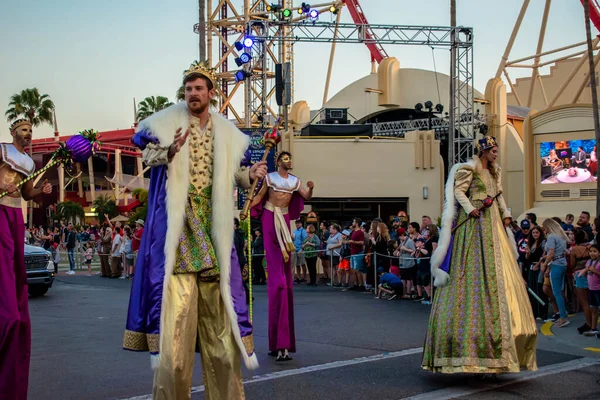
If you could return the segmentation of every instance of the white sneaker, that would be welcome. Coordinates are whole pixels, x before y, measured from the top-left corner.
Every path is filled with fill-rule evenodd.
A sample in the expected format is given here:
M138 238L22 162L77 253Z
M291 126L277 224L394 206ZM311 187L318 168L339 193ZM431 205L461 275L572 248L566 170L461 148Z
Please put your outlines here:
M71 270L70 270L65 274L70 275L74 275L75 273L75 271Z
M583 333L584 336L588 337L592 337L599 333L599 331L597 330L590 330L588 331Z
M120 279L126 279L126 276L122 276L120 277L118 278Z

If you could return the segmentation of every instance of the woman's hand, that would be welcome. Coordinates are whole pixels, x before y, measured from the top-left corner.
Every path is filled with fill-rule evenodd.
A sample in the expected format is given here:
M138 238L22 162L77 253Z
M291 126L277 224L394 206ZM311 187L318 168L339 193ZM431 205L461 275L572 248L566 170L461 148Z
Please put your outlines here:
M480 216L480 211L477 209L475 209L469 213L470 216L474 218L479 218Z

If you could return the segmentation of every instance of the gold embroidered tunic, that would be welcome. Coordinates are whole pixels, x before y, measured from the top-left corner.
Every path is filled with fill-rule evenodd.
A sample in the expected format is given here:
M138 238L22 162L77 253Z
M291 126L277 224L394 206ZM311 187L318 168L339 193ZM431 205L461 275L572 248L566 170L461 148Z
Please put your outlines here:
M199 279L207 281L215 281L219 279L219 269L216 254L210 237L211 227L212 208L210 203L212 187L213 153L213 132L210 118L205 128L200 126L200 120L196 117L190 116L190 132L189 139L190 153L189 164L190 178L188 202L186 208L186 218L180 238L179 249L176 258L174 273L200 273Z

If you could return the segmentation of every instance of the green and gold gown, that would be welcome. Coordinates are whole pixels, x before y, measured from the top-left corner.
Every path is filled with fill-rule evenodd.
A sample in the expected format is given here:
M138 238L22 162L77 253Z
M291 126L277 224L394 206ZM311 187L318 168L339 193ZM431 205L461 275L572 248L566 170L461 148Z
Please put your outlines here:
M446 251L451 252L449 280L445 286L436 289L425 342L422 367L427 370L444 373L494 373L519 372L522 368L536 371L536 351L537 329L527 294L526 285L518 267L514 237L504 228L503 219L511 216L501 194L491 207L482 211L480 218L471 218L455 231L453 245ZM457 226L466 219L472 210L480 207L487 196L494 197L501 191L500 171L494 176L475 158L472 162L460 165L447 184L454 184L454 199L458 208L455 221Z

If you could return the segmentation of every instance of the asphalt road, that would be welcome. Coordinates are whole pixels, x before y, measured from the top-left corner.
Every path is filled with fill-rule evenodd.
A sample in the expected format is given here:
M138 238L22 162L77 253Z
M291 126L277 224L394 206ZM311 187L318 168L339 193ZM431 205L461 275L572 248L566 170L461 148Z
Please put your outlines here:
M375 300L372 295L341 291L325 287L297 287L295 293L296 334L298 351L291 362L280 365L267 355L267 298L265 286L256 288L254 314L256 347L261 367L256 371L243 371L247 399L323 400L328 399L443 399L447 398L506 399L526 398L579 399L600 398L600 340L579 336L574 331L581 316L576 316L571 327L538 337L538 372L502 376L497 380L479 380L470 375L434 375L420 369L421 349L430 307L405 301ZM44 298L29 299L33 336L29 399L91 400L100 399L151 399L152 377L148 354L124 351L121 347L130 287L129 281L82 276L59 276L54 286ZM204 399L200 363L197 359L193 382L193 399Z

